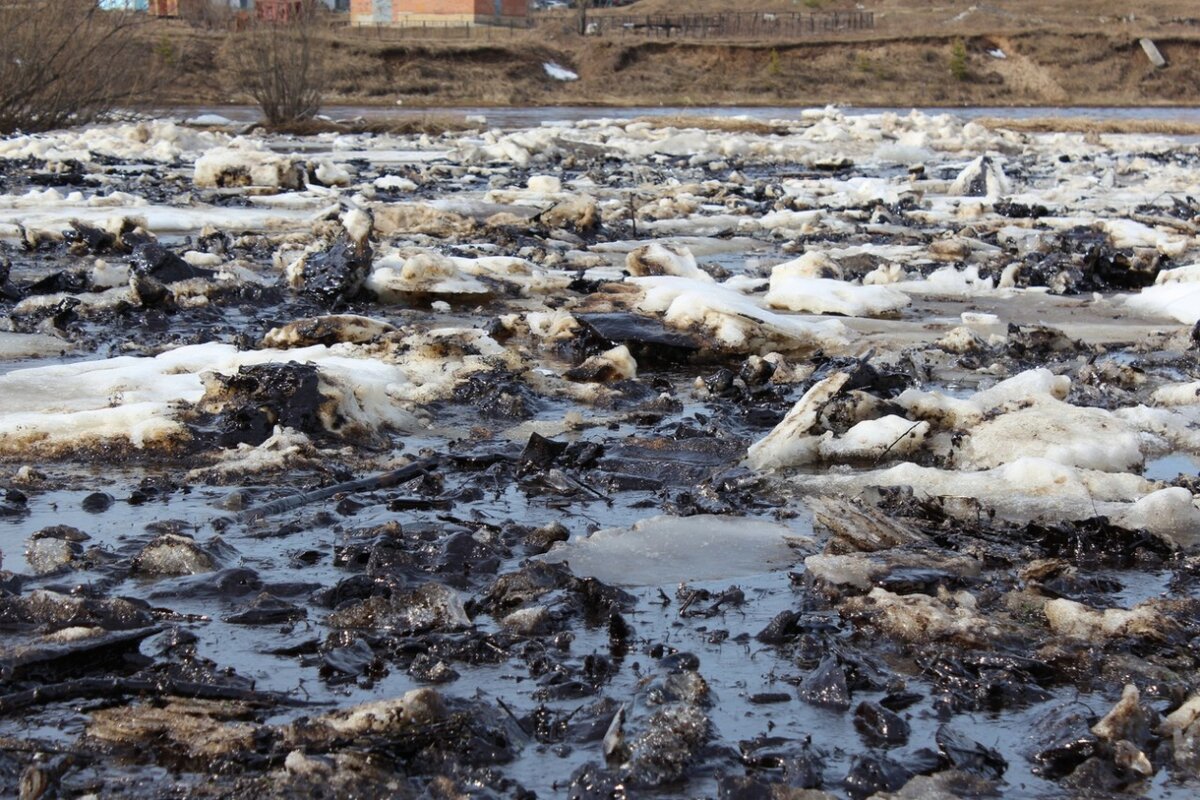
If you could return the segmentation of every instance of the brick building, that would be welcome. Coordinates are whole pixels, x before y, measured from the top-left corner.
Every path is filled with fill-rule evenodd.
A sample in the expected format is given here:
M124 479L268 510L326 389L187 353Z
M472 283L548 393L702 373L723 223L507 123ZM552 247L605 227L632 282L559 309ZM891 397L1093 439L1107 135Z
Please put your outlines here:
M315 0L108 0L112 2L139 2L151 15L170 17L194 17L202 16L206 10L229 10L271 21L287 21L306 3ZM332 11L345 11L349 9L348 0L319 0L324 5Z
M504 24L525 22L529 14L529 0L350 0L351 24L363 25L368 24L419 25L428 24Z

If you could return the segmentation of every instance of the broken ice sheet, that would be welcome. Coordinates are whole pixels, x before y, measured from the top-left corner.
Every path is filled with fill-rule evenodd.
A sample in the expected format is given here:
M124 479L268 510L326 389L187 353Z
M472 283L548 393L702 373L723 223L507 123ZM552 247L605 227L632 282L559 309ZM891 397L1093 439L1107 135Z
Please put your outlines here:
M330 704L295 717L170 697L114 708L109 697L10 716L6 733L44 751L83 754L54 791L164 797L213 780L225 794L514 794L657 784L673 796L790 796L801 785L881 790L939 763L928 743L943 711L953 717L936 742L955 770L913 778L896 796L986 796L963 781L994 746L1010 764L1002 794L1062 795L1012 756L1027 728L1024 704L1085 692L1089 760L1071 786L1150 760L1158 797L1184 797L1200 751L1195 700L1174 713L1161 743L1095 756L1091 725L1132 681L1158 712L1195 693L1192 611L1153 596L1195 592L1192 556L1171 549L1195 544L1199 516L1188 464L1141 473L1141 462L1200 454L1200 405L1190 326L1200 305L1173 302L1197 276L1196 153L1161 139L1004 132L946 115L848 114L829 108L731 132L644 121L592 121L431 137L226 135L151 122L0 140L0 237L14 241L0 294L12 320L0 338L0 456L31 463L0 468L0 540L17 569L26 546L38 568L3 603L23 625L171 625L141 649L160 668L218 667L253 676L261 689ZM815 726L808 710L763 719L743 698L797 699L777 681L809 671L829 651L853 702L905 713L913 743L893 759L866 752L848 711L817 722L828 751L799 745ZM759 627L731 614L727 630L680 620L677 611L569 574L564 564L522 563L569 534L580 536L551 555L585 575L598 563L624 583L735 580L747 587L745 615L782 620L770 649L716 644ZM367 492L246 530L213 513L393 468L400 448L452 453L434 476L375 499ZM175 305L151 303L115 234L142 228L180 261L216 276L169 283ZM607 494L521 491L519 450L534 431L578 449L552 469ZM632 521L665 513L791 514L815 491L841 526L826 555L788 546L810 527L726 516ZM711 710L643 708L639 684L648 673L687 665L688 685L712 684ZM621 767L597 744L621 701L631 697L623 725L638 783ZM312 387L315 372L328 427L272 386ZM232 442L157 448L155 435L190 430ZM147 470L214 486L143 492ZM807 587L788 584L804 560L827 614L809 614ZM370 240L373 259L333 257L341 235ZM490 694L512 705L463 715L465 701ZM46 529L68 521L88 529L86 547ZM92 464L130 455L110 486ZM416 682L447 682L445 697L406 695ZM750 764L735 749L773 724ZM92 658L83 675L108 681L112 663ZM47 699L41 674L11 688ZM866 506L831 505L837 492L862 493ZM323 257L332 293L310 291ZM100 489L106 511L81 508L85 492ZM230 549L202 557L219 525ZM582 537L582 518L620 529ZM337 560L341 542L353 542L364 561ZM46 769L8 751L0 765Z
M410 336L393 354L347 343L280 350L238 350L233 346L214 342L179 347L150 358L128 356L14 370L0 377L0 454L38 452L47 456L101 444L128 444L137 449L164 447L187 437L182 413L207 397L205 374L233 375L262 364L313 364L319 373L321 402L329 404L321 421L327 430L342 429L344 423L376 430L382 427L409 428L420 425L408 407L437 400L470 374L509 358L509 354L482 332L474 329L440 328Z
M566 562L576 576L597 578L603 582L627 586L652 586L688 581L733 578L786 568L816 549L811 537L788 526L763 520L721 515L699 515L685 518L660 516L638 521L630 527L604 529L558 546L538 559L551 563Z
M640 311L659 315L670 326L683 331L700 331L711 337L717 347L734 352L767 352L778 349L790 350L837 346L845 343L846 328L837 320L813 321L769 311L761 307L755 300L729 288L677 276L630 278L644 293L637 305Z

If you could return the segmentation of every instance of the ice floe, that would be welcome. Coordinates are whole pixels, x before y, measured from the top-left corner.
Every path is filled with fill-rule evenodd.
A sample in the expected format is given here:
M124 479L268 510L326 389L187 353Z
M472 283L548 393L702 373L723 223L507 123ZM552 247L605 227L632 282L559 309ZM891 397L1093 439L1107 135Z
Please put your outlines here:
M0 430L5 454L40 451L51 455L65 448L94 447L103 444L169 448L191 438L183 413L196 407L218 414L225 404L211 376L235 376L244 368L267 364L312 364L318 368L320 404L314 420L331 433L357 426L368 431L387 425L407 429L422 426L413 409L441 397L469 372L489 368L489 356L501 355L503 350L479 331L436 330L406 338L401 359L387 358L384 352L359 351L352 344L316 345L285 350L243 350L217 343L180 347L151 358L126 357L12 371L0 377ZM445 359L442 346L465 342L478 354Z
M637 303L638 310L660 315L667 324L684 331L696 330L711 338L717 346L737 352L766 353L775 350L813 349L821 346L842 344L846 338L846 328L836 321L815 322L792 316L785 316L765 309L751 298L737 291L701 280L672 276L629 278L644 293Z
M604 529L556 547L539 559L552 563L567 562L576 575L595 577L606 582L627 586L666 585L680 581L754 574L769 570L785 568L799 559L813 546L810 539L786 526L759 520L713 515L702 515L687 518L657 517L640 521L630 527Z

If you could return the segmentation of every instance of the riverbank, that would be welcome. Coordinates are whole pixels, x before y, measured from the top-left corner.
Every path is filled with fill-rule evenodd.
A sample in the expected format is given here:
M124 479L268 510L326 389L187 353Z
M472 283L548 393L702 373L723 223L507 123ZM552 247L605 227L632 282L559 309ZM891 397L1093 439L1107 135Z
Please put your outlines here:
M604 106L819 105L838 103L866 106L1187 106L1200 104L1200 28L1177 25L1154 35L1167 66L1154 68L1138 43L1140 29L1123 26L1013 31L984 25L973 31L945 25L921 34L880 23L877 29L793 40L734 41L645 39L636 37L577 37L556 28L512 32L466 41L417 40L350 31L331 32L323 42L331 65L327 103L414 107L596 105ZM171 53L176 76L162 88L158 102L207 104L249 101L222 65L223 33L199 32L171 22L151 32L156 48ZM544 69L547 62L559 65L579 76L576 80L557 80Z

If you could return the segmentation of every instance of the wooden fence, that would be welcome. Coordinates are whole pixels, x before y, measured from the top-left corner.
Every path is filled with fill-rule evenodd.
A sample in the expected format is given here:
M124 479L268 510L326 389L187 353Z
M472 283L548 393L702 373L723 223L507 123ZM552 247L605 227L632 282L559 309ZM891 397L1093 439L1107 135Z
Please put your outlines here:
M875 28L874 13L867 11L833 11L817 13L781 12L733 12L712 14L630 15L592 15L587 18L587 31L589 35L612 36L637 36L655 38L736 39L797 38L809 35L847 31L869 30Z
M677 39L786 39L821 34L875 29L874 12L860 11L832 11L813 13L734 12L711 14L628 15L588 15L587 20L587 35L601 37L631 37ZM395 41L419 39L475 41L502 40L542 25L561 25L566 32L578 32L579 18L572 12L567 14L540 14L526 22L509 21L469 24L456 21L443 23L431 22L404 26L386 25L336 25L343 31L355 36L385 41Z
M459 22L448 22L444 23L428 22L426 23L400 26L392 25L346 25L338 28L340 34L385 41L417 40L496 41L510 38L529 30L532 25L515 22L480 24L470 24Z

